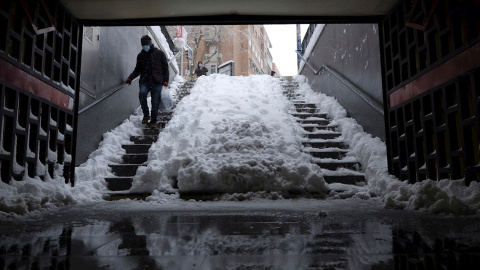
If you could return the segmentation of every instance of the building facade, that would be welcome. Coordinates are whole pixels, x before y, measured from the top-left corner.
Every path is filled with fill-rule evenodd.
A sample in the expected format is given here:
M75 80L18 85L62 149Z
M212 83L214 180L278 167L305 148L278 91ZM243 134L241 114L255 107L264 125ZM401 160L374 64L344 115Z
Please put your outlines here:
M188 47L191 48L191 53L183 52L177 56L178 66L183 66L182 75L187 76L193 74L198 62L202 61L209 70L209 74L217 73L217 68L226 62L233 61L235 65L234 75L239 76L246 76L256 74L269 74L273 69L273 59L270 52L271 44L265 29L263 25L209 25L205 26L183 26L184 29L182 38L186 40ZM178 26L167 27L169 33L172 38L179 37L181 32Z

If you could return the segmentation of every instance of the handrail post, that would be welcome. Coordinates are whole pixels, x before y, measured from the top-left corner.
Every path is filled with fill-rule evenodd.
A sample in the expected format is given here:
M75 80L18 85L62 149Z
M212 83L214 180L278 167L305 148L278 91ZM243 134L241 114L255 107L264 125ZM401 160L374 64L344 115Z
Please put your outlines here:
M182 52L180 51L179 51L169 59L168 63L170 64L174 58L175 58Z
M319 73L322 69L320 69L317 71L310 65L300 53L297 50L295 51L297 54L305 63L314 73L314 75L318 75Z

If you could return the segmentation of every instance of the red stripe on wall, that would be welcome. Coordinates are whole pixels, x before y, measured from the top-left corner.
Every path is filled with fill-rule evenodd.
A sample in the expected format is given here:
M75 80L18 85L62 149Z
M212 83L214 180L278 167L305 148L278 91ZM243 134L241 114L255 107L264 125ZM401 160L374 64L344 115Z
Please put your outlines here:
M8 82L22 89L32 93L36 95L70 111L72 111L73 105L73 98L24 71L13 65L0 57L0 79Z
M403 103L408 100L447 82L475 68L480 66L480 43L477 44L468 49L430 71L422 76L399 89L389 95L389 103L391 108Z

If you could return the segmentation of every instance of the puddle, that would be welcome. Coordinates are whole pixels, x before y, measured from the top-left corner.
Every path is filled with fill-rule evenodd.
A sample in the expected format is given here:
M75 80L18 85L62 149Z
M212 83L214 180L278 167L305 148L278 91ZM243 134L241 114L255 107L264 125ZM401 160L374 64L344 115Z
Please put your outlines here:
M478 239L459 238L453 233L441 236L434 231L427 233L397 227L377 221L340 220L336 221L322 216L294 215L211 215L187 214L169 214L158 216L129 217L111 221L93 219L81 224L60 225L46 230L35 232L12 233L2 232L0 248L0 269L187 269L459 269L472 269L480 264L480 247Z

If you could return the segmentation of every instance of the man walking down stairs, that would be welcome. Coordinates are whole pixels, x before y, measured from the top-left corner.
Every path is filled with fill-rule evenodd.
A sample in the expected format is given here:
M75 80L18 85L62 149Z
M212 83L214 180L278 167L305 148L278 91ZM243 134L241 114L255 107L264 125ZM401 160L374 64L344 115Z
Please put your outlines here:
M128 191L132 186L133 178L136 174L137 170L140 166L145 166L148 159L148 153L152 144L156 142L158 135L172 117L172 112L175 108L175 105L184 97L189 94L191 88L193 88L195 81L186 81L180 88L175 103L170 112L160 113L158 114L157 128L146 127L142 128L142 135L129 137L132 144L125 144L121 146L127 152L122 158L123 163L117 164L108 164L112 172L115 176L105 178L109 192L109 199L113 200L125 198L143 198L151 194L131 193Z

